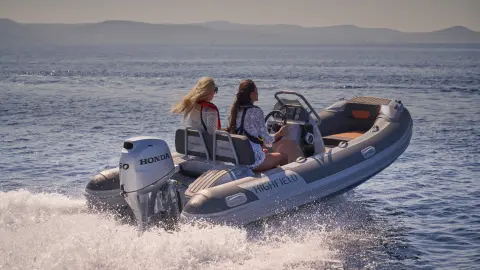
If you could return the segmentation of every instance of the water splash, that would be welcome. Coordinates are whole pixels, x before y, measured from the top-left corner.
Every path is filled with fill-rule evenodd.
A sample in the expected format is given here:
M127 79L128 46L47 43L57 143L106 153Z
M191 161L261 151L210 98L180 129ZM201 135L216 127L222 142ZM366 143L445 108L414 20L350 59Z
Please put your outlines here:
M255 227L248 229L203 224L197 225L182 225L179 231L169 232L159 228L154 228L140 235L136 228L122 223L107 215L99 215L87 212L84 199L76 199L58 194L34 194L24 190L0 192L0 233L2 240L0 244L0 268L15 269L63 269L67 268L82 269L250 269L275 269L290 268L313 269L337 263L334 257L336 252L329 248L329 233L319 230L310 231L306 230L291 234L281 230L277 232L272 230L261 237L248 237L249 232L256 231Z

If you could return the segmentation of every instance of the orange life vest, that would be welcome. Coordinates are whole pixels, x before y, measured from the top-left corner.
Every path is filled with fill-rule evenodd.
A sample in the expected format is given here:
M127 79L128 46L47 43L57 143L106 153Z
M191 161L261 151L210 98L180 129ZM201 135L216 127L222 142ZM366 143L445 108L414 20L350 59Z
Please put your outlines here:
M219 130L221 129L221 125L219 111L217 107L212 103L208 102L199 102L201 103L197 103L201 106L200 113L200 118L205 131L207 131L207 128L205 122L204 124L203 115L203 109L204 107L211 108L216 111L217 115L217 129Z

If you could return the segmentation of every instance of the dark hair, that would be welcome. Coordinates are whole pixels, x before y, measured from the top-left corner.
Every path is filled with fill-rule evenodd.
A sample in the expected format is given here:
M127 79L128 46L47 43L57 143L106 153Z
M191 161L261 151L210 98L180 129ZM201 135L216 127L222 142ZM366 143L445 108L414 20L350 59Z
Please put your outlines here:
M227 129L228 132L235 134L236 132L236 121L238 113L240 106L244 106L247 105L252 104L252 101L250 97L250 94L256 90L256 86L254 82L253 81L248 79L241 82L234 102L231 109L229 121L229 126Z

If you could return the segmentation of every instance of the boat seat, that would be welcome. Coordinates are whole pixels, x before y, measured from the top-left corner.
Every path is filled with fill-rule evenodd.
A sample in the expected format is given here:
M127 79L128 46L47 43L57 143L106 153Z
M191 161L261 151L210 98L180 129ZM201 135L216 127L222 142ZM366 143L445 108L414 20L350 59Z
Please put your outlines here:
M347 142L354 139L359 137L363 135L366 132L360 131L351 131L353 132L348 132L336 134L331 135L323 137L324 141L326 145L339 145L337 144L343 141Z
M255 162L255 156L249 140L245 136L230 134L224 131L216 130L215 135L211 135L206 132L202 132L194 129L187 128L185 129L177 129L175 136L175 147L177 152L179 153L202 158L202 159L214 161L230 162L235 164L250 165Z
M380 109L381 105L386 105L391 101L388 99L384 99L372 97L357 97L347 101L344 109L348 117L353 119L362 120L374 120L378 116Z

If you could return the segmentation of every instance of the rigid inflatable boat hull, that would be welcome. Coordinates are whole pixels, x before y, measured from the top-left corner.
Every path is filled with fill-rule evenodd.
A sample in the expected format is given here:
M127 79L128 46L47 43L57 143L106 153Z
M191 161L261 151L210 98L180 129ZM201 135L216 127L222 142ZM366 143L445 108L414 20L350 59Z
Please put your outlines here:
M192 197L182 212L181 219L185 221L201 219L209 222L244 225L272 215L278 214L308 203L347 191L366 181L393 163L405 150L409 144L412 134L412 120L408 110L404 109L400 119L396 122L381 117L376 120L374 127L359 138L348 142L344 148L338 147L331 149L322 155L317 155L298 162L286 165L276 172L270 172L262 177L251 177L201 191ZM229 203L232 197L237 202ZM367 149L366 153L361 151Z
M121 195L119 180L119 168L113 168L101 172L93 177L86 187L85 192L85 197L89 208L95 210L110 210L114 211L119 212L125 211L128 207L127 203Z

